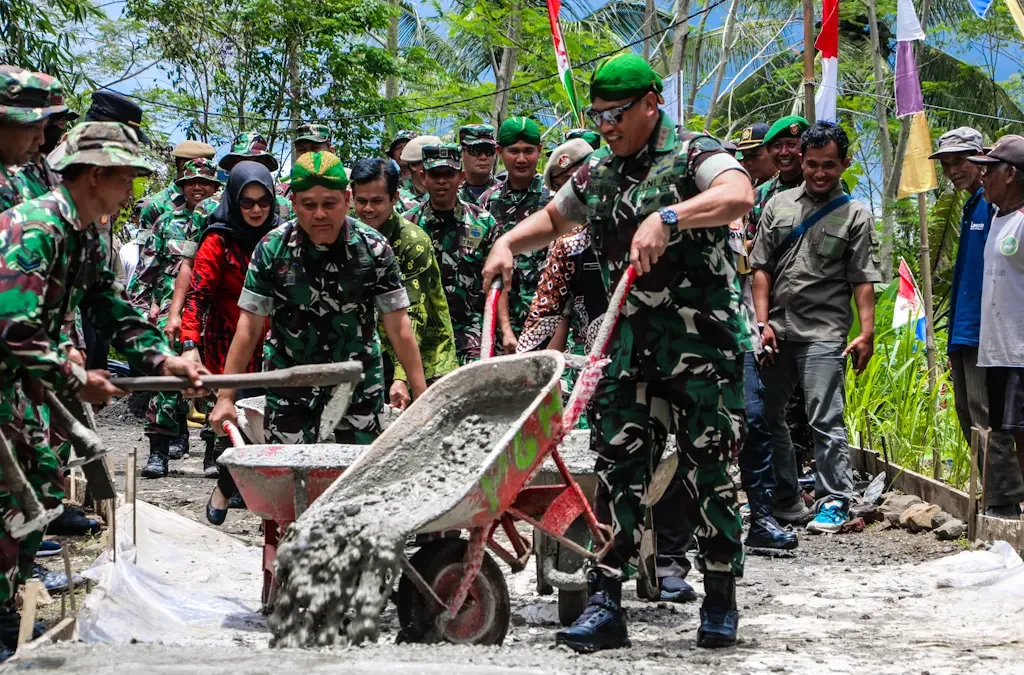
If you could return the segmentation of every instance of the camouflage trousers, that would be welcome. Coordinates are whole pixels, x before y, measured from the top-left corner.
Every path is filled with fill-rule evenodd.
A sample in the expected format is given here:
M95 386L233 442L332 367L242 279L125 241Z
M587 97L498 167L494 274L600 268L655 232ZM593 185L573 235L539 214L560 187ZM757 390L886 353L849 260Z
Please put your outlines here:
M50 445L49 430L49 415L45 406L33 404L19 383L4 382L0 387L0 431L11 446L30 484L45 508L54 508L61 504L64 494L64 479L60 471L61 463ZM4 530L0 536L0 606L6 605L15 595L18 585L30 577L35 555L43 539L43 531L35 531L19 540L9 535L9 527L23 521L22 506L10 490L0 472L0 514Z
M317 444L319 427L324 408L331 397L334 388L297 388L268 391L266 397L266 408L264 426L268 443L291 444ZM334 433L335 441L342 444L369 445L382 431L380 419L384 404L383 387L377 386L375 395L356 394Z
M188 402L181 396L180 392L168 391L164 392L156 392L151 396L147 407L146 420L144 432L147 436L168 436L175 437L180 433L179 422L186 419L188 411ZM162 331L169 316L165 313L158 318L157 327ZM180 346L175 342L174 347L176 352L180 353Z
M612 526L614 545L600 565L609 572L625 575L639 564L639 548L646 511L643 502L654 470L661 460L669 433L675 433L679 457L678 473L684 489L672 491L679 503L673 507L692 525L697 542L696 564L701 571L729 572L741 577L743 570L742 526L734 485L727 472L734 452L742 444L744 428L742 361L739 361L735 382L724 385L729 391L685 375L659 382L603 379L593 399L591 425L597 453L596 470L599 481L595 507L599 522Z

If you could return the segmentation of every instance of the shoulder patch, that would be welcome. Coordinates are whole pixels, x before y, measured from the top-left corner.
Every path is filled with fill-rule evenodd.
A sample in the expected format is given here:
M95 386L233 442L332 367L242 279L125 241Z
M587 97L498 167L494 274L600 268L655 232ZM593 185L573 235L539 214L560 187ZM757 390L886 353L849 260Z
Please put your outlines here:
M31 273L38 269L42 263L42 257L36 253L31 253L24 251L19 251L15 257L15 264L23 273Z
M715 139L708 136L699 136L692 140L691 143L692 148L700 152L705 152L718 150L722 150L721 144Z

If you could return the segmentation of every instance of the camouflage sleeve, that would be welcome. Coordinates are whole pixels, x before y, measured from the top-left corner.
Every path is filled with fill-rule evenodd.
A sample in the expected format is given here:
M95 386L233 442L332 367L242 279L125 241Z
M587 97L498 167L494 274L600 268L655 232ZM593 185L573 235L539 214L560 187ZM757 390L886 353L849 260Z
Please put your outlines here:
M238 300L238 306L244 311L261 316L269 316L274 308L274 291L273 287L271 242L277 241L276 237L267 237L260 241L253 250L243 287Z
M382 315L410 307L409 298L398 263L390 246L384 238L379 235L370 240L371 249L374 255L376 276L372 291L378 312Z
M185 239L191 242L200 242L203 234L208 224L209 216L213 209L206 203L211 200L203 200L193 211L190 217L184 233ZM187 259L194 259L197 249L183 252L183 257Z
M486 233L481 246L485 261L493 246L502 233L501 229L493 215L484 210L480 217L480 223L484 226Z
M160 228L158 227L149 233L145 247L140 249L139 261L128 287L128 296L134 306L144 312L148 312L152 299L153 289L160 279L165 240L160 233Z
M432 245L428 236L416 229L423 237L417 237L415 241L408 244L403 251L403 258L399 263L409 303L407 310L413 335L417 345L422 345L428 319L426 286L431 271L435 265ZM382 326L379 331L383 347L394 365L394 379L406 381L407 376Z
M290 199L280 195L275 196L278 208L278 214L282 223L292 219L295 217L292 203Z
M773 208L775 197L766 204L760 216L758 228L754 238L753 245L749 255L749 264L754 269L760 269L774 275L776 266L778 261L774 259L775 250L782 241L776 241L776 235L778 228L773 227L774 221L774 212Z
M28 377L39 381L52 390L74 394L86 381L86 370L68 361L66 350L60 350L47 334L44 302L50 282L49 275L56 256L56 248L51 232L40 224L17 219L8 212L0 220L0 337L0 349L5 361L12 360L20 366Z

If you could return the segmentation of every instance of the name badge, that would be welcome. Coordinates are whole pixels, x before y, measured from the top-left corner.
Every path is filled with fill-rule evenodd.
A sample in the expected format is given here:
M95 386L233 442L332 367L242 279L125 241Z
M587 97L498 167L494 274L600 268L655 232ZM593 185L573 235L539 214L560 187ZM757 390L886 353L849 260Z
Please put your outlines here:
M483 228L478 225L474 224L466 228L463 240L463 247L474 250L478 249L483 240L484 232Z

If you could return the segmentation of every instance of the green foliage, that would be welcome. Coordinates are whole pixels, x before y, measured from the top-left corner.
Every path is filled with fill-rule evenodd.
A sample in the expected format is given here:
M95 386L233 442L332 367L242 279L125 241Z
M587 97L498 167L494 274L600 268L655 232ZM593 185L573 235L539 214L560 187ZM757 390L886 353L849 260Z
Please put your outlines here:
M71 24L82 24L90 19L98 17L100 13L89 0L1 0L0 5L0 63L11 64L32 70L45 72L57 77L68 87L74 86L78 79L74 50L75 42L74 33L65 29Z

